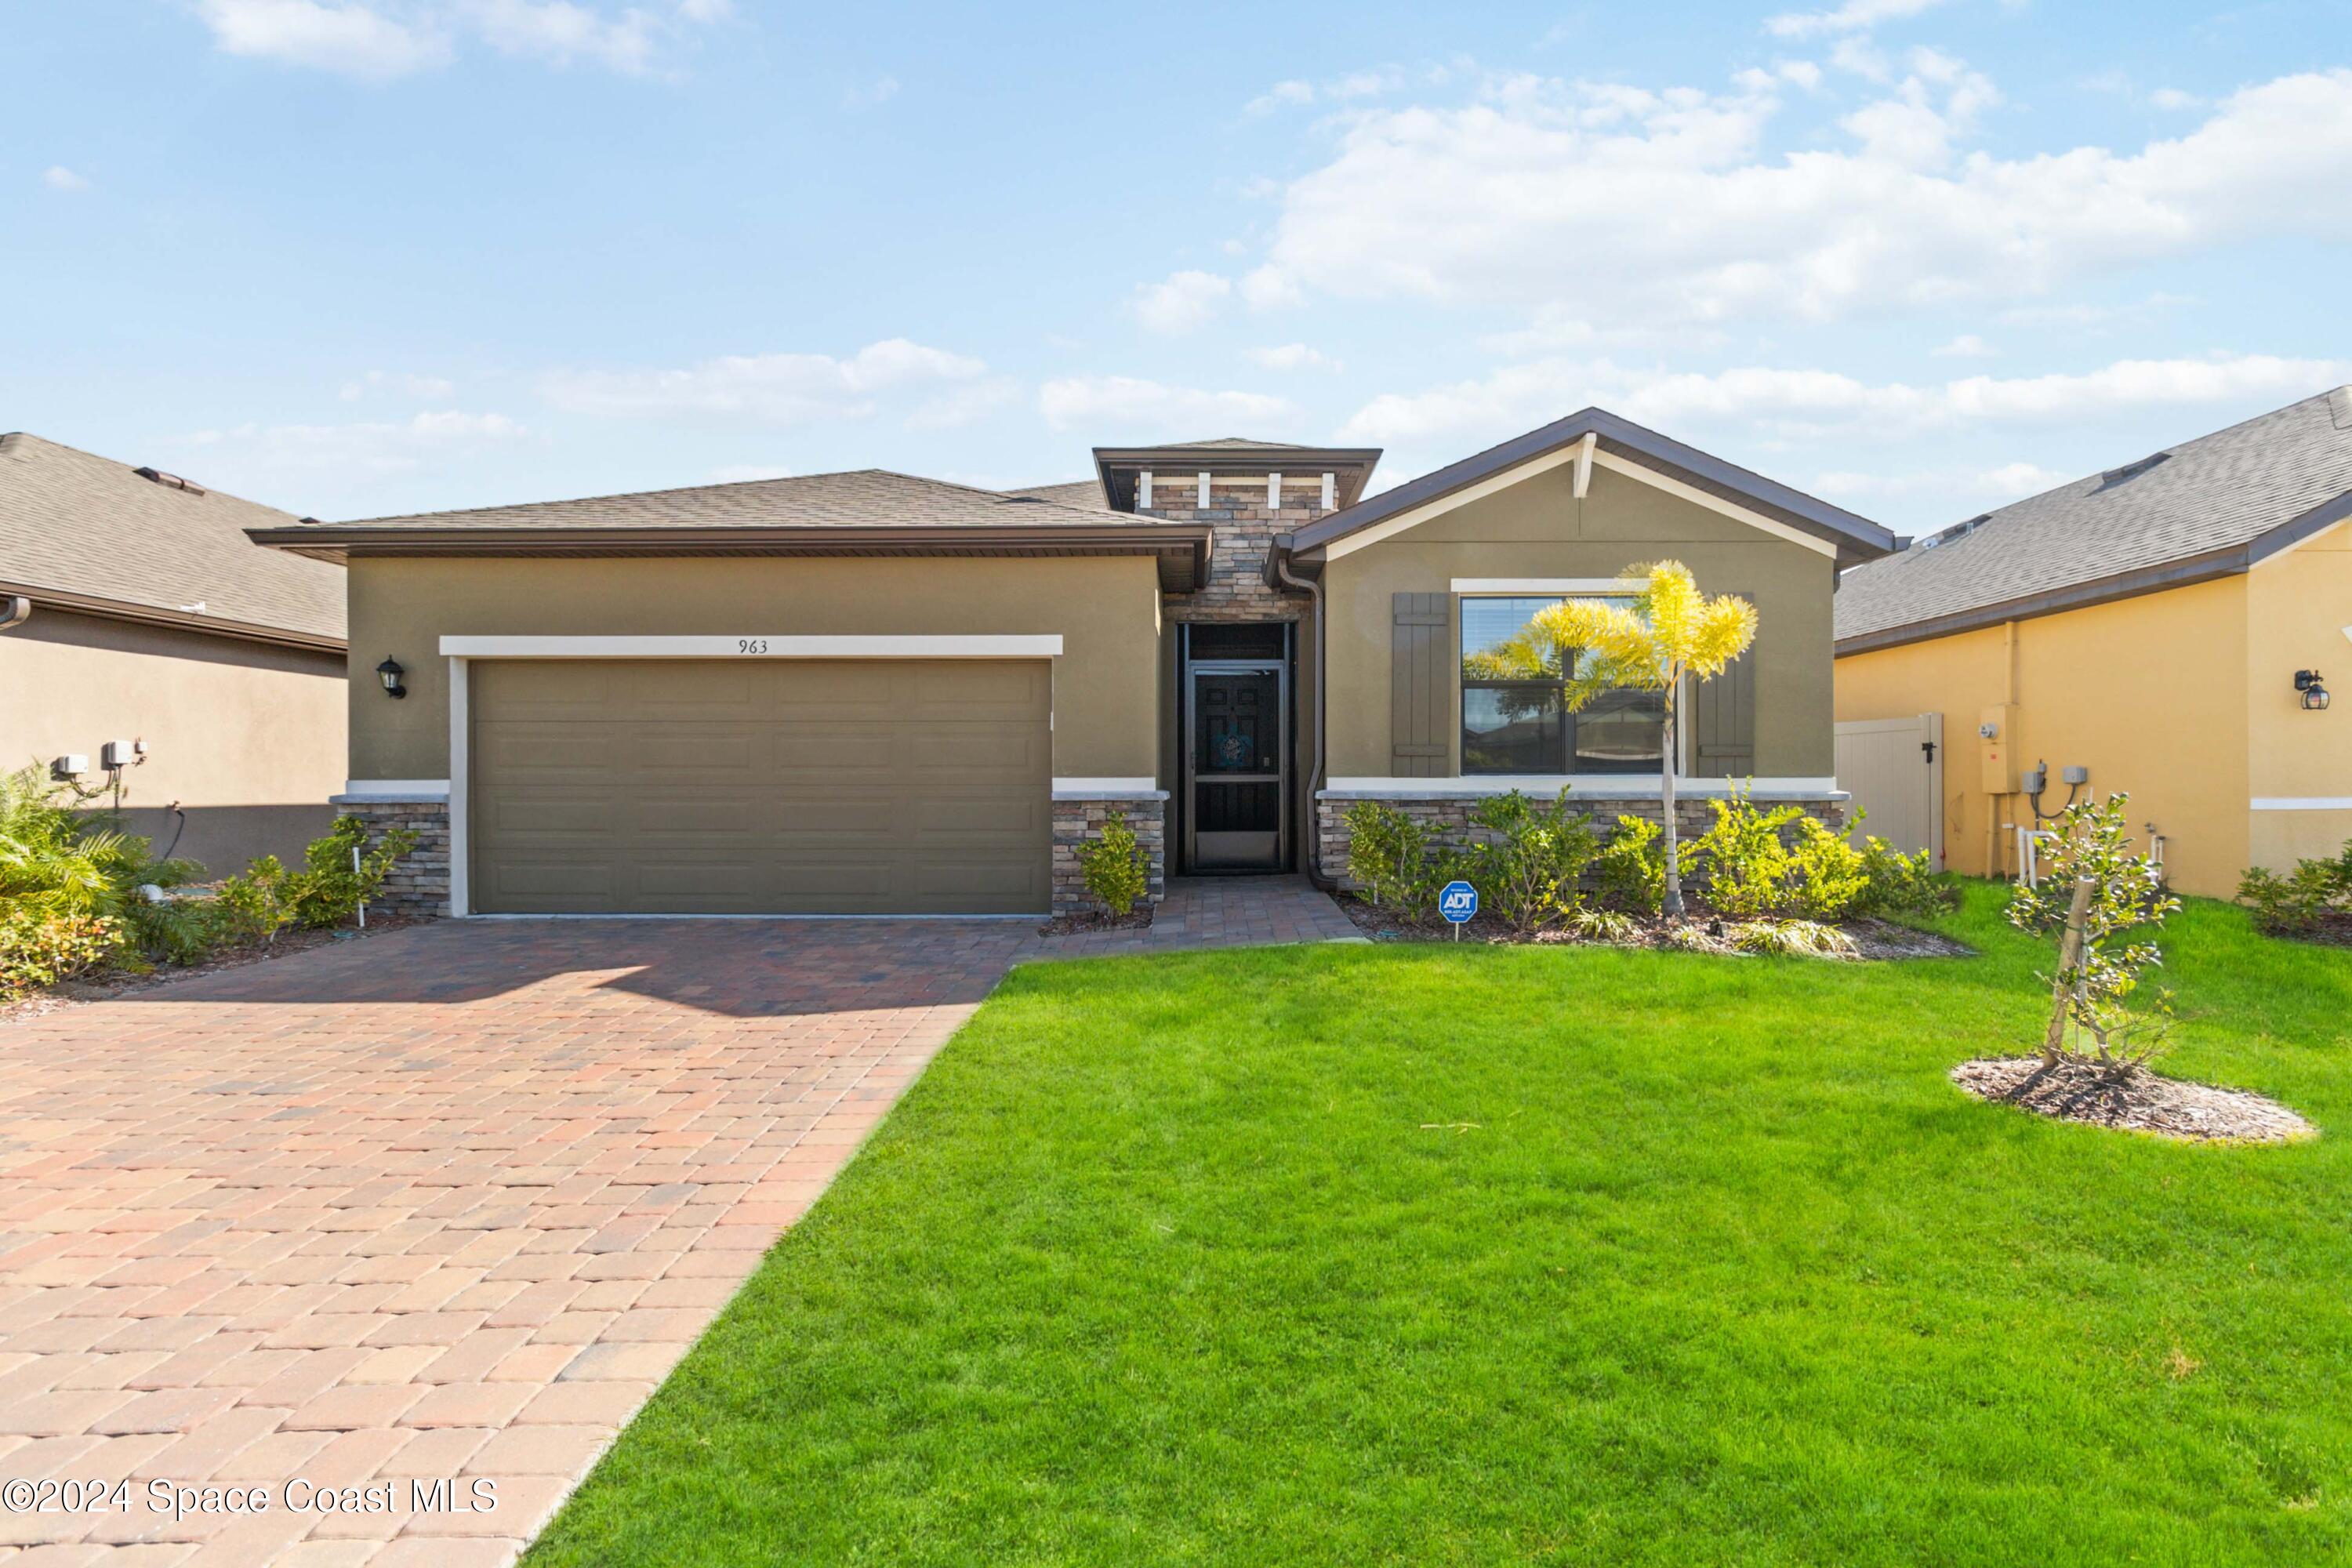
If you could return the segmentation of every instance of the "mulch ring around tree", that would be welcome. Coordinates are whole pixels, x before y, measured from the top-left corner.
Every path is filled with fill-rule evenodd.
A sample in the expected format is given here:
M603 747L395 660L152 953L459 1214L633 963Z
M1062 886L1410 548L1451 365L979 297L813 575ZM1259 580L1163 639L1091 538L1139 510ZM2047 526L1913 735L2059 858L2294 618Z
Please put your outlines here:
M1145 930L1152 926L1155 905L1141 901L1126 916L1118 916L1100 910L1055 916L1038 928L1041 935L1060 936L1108 931Z
M2118 1075L2092 1062L2068 1057L2053 1066L2039 1057L1971 1059L1953 1068L1949 1076L1966 1093L1990 1103L2005 1103L2052 1119L2143 1132L2189 1142L2280 1143L2317 1137L2318 1130L2298 1113L2262 1095L2168 1078L2140 1067Z
M1349 893L1339 893L1334 898L1356 926L1373 941L1400 942L1450 942L1538 945L1610 945L1649 948L1681 948L1735 953L1729 929L1739 922L1703 913L1677 922L1643 915L1627 916L1628 931L1620 941L1591 937L1560 925L1524 933L1494 916L1482 914L1465 924L1457 939L1453 926L1436 918L1415 921ZM1866 962L1925 958L1975 957L1975 950L1948 936L1867 916L1831 923L1853 944L1853 959Z

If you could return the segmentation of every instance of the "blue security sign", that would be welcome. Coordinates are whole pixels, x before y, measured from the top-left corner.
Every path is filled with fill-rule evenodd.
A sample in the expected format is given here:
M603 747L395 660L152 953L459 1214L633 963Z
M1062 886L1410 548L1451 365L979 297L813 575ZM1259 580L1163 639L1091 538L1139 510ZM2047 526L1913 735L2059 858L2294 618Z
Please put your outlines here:
M1474 918L1478 909L1478 895L1474 887L1464 879L1448 883L1440 892L1438 903L1439 910L1444 919L1454 925L1460 926Z

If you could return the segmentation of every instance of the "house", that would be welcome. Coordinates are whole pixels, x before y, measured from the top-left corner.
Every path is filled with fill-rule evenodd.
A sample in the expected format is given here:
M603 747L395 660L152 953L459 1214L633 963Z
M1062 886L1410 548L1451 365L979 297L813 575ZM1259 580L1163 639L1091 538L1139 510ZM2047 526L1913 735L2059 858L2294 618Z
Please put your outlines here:
M2352 388L2338 388L1955 525L1848 574L1837 599L1836 704L1841 728L1936 713L1948 740L1937 794L1947 863L1969 873L2013 873L2021 852L2017 829L2034 823L2031 769L2048 763L2042 810L2054 813L2070 795L2065 769L2086 770L2084 789L2129 792L2135 826L2158 838L2175 888L2228 898L2244 868L2336 852L2352 834L2352 718L2326 707L2328 677L2352 674Z
M1893 547L1884 528L1608 414L1591 409L1368 499L1378 451L1234 439L1097 449L1091 480L999 493L887 472L860 471L446 513L254 529L258 542L347 565L355 679L346 805L430 837L403 897L463 912L1039 913L1083 905L1074 847L1116 811L1139 826L1157 889L1167 874L1340 869L1349 804L1372 798L1456 824L1476 796L1515 787L1574 795L1597 813L1658 811L1659 705L1633 697L1570 716L1555 682L1465 682L1462 658L1559 596L1614 593L1629 563L1678 556L1712 589L1751 595L1764 627L1752 654L1701 693L1680 764L1699 795L1754 774L1757 793L1832 816L1831 605L1838 572ZM390 700L365 672L396 666L406 697Z
M293 856L331 820L327 799L343 776L347 698L342 571L332 565L253 547L244 530L295 523L294 517L150 468L136 468L26 434L0 434L0 769L38 764L124 805L129 826L164 851L200 860L216 876L236 871L263 852Z

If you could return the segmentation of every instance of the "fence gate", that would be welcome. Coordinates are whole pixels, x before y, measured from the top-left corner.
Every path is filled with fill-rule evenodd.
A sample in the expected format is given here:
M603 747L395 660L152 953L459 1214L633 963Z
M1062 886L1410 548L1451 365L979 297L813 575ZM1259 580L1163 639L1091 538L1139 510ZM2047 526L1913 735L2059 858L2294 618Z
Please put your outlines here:
M1940 712L1904 718L1843 721L1834 725L1834 767L1838 785L1852 795L1849 810L1867 813L1867 822L1853 836L1874 835L1905 853L1928 848L1935 870L1944 870L1942 723Z

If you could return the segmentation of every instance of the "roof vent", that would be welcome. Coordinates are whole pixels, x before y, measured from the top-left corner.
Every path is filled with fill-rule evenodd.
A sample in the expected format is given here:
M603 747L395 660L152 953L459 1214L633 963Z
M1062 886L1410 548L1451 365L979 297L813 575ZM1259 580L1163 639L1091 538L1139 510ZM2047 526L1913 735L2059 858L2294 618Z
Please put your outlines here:
M140 467L133 471L140 477L154 483L196 495L206 493L202 488L177 475L161 471L152 467Z
M1966 537L1990 520L1990 514L1985 513L1948 527L1918 541L1914 548L1924 551Z
M2160 452L2117 468L2103 471L2101 489L2119 485L2152 469L2168 459L2171 455L2168 452Z
M2352 429L2352 384L2338 387L2328 394L2328 401L2335 426L2339 429Z

